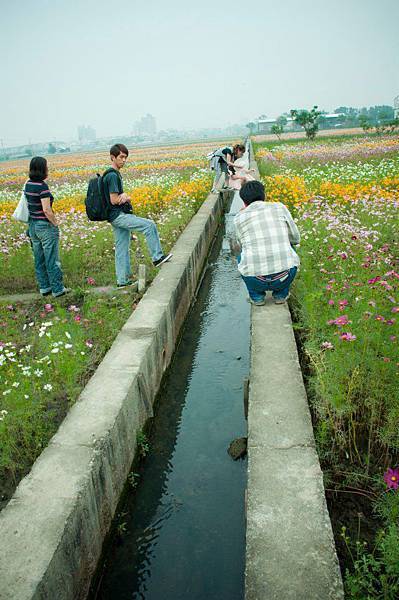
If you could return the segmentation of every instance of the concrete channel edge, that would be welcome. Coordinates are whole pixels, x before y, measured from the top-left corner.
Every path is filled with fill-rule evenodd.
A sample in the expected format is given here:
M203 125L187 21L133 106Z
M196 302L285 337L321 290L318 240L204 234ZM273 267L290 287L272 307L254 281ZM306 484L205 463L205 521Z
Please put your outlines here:
M269 299L265 306L251 308L251 353L248 410L248 466L245 600L343 600L344 593L331 524L325 498L323 479L315 444L309 408L301 372L289 308L285 305L276 305ZM250 146L251 166L259 177L259 172Z
M171 360L180 331L193 299L209 248L220 221L224 203L222 195L211 194L180 236L173 249L173 260L163 267L118 335L103 360L47 447L34 464L31 471L20 483L13 497L0 514L0 600L78 600L86 598L92 577L101 555L103 542L108 532L136 450L136 435L153 414L153 406L163 375Z

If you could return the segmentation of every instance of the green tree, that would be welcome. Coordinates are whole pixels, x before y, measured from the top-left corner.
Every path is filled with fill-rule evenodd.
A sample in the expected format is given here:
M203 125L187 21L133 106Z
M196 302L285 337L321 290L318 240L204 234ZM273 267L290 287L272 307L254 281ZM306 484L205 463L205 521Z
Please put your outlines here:
M256 128L256 123L252 122L250 122L246 124L246 126L249 130L251 135L255 132Z
M283 126L280 125L276 123L277 124L272 125L271 130L270 130L272 134L274 134L278 137L279 141L281 139L281 135L283 132L284 131Z
M305 132L308 139L314 139L316 136L319 128L318 121L321 114L316 105L309 111L304 109L301 110L293 109L290 112L292 119L299 125L305 129Z
M368 116L365 114L360 114L358 118L359 124L360 126L363 130L365 132L369 131L371 129L371 125Z

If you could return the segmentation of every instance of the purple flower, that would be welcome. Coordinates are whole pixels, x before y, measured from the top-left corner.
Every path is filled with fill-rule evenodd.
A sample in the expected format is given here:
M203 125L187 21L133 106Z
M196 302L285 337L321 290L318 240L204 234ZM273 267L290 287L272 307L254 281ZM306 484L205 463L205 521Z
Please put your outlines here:
M399 486L399 470L398 468L394 469L388 468L388 469L384 475L384 480L388 488L388 489L392 489L397 490Z

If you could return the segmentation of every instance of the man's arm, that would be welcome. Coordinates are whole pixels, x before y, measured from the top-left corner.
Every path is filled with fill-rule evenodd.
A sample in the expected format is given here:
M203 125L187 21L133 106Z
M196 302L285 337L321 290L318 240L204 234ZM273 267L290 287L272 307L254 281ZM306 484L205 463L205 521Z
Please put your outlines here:
M120 194L116 193L111 193L110 191L110 200L111 204L116 205L120 205L130 201L130 200L129 196L125 193Z
M106 175L108 187L110 197L110 201L112 205L120 205L130 201L129 196L125 193L119 194L118 176L114 171Z
M300 242L300 233L289 211L285 205L284 207L286 220L288 228L288 234L290 242L294 245L298 245Z

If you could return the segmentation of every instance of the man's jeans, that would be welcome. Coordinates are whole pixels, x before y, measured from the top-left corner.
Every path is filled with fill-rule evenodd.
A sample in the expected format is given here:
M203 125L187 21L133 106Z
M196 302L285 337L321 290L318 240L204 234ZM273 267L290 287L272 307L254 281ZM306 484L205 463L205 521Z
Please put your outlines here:
M63 276L59 255L59 229L51 223L47 221L29 219L29 234L31 241L33 251L36 276L41 294L52 292L54 296L60 295L64 291Z
M291 283L293 282L297 272L297 268L296 266L279 273L272 274L265 276L261 276L257 277L253 276L242 276L250 297L255 302L259 302L264 300L266 291L272 291L272 295L275 300L283 300L288 296Z
M122 213L111 222L113 229L115 241L115 264L117 281L118 285L126 284L132 273L131 271L130 254L129 255L130 245L131 231L136 231L144 234L145 236L149 252L153 261L159 260L163 255L156 224L151 220L138 217L132 214Z

